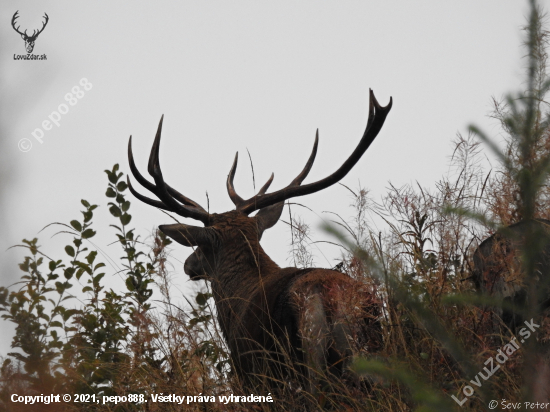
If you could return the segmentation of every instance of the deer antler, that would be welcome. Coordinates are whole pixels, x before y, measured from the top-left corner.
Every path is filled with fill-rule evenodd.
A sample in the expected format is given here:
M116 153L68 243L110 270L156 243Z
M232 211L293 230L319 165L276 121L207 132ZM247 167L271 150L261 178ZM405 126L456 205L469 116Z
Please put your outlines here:
M128 177L128 186L133 195L143 202L156 207L176 213L184 217L192 218L200 221L207 225L209 221L209 213L197 203L182 194L164 182L160 166L159 157L159 151L163 120L162 115L158 128L154 142L150 154L148 169L149 174L154 178L156 185L150 182L142 176L135 165L132 150L132 137L130 136L128 147L128 155L131 171L133 175L140 184L157 196L160 200L155 200L142 195L133 188Z
M369 117L365 132L357 147L346 161L334 173L319 181L301 186L301 182L306 178L313 164L316 154L318 143L318 130L316 134L314 146L311 154L303 170L289 185L275 192L264 194L273 179L273 174L270 179L258 193L251 198L247 200L242 199L236 192L233 185L233 180L237 166L238 156L236 156L227 181L227 188L230 196L237 209L248 215L254 211L286 200L295 197L302 196L320 191L338 182L352 169L374 140L383 126L386 117L392 106L392 97L386 107L381 106L376 99L372 90L369 90Z

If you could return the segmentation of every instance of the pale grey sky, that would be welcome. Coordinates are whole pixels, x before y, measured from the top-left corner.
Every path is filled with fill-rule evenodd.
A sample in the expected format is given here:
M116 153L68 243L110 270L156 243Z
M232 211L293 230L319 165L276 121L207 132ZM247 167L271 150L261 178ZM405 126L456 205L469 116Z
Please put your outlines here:
M1 152L4 175L0 249L1 285L13 283L21 273L16 266L24 251L5 248L35 236L48 223L80 218L80 198L99 204L95 227L104 233L93 241L115 260L121 254L107 225L113 223L105 205L106 176L102 171L117 162L128 172L126 150L129 134L134 135L134 152L139 169L146 173L148 155L160 116L165 114L160 160L166 181L203 205L208 190L211 211L222 212L233 208L224 185L236 150L241 154L235 185L244 198L253 194L247 147L253 158L257 187L275 171L274 190L288 184L303 166L311 150L316 128L321 129L317 160L307 181L314 181L332 172L348 157L362 135L367 120L368 88L372 88L383 106L393 96L394 106L379 137L343 182L354 189L360 180L378 199L390 182L397 186L416 181L429 186L446 172L453 137L474 122L493 134L498 132L495 122L488 118L492 96L498 97L521 86L520 27L525 23L526 3L514 0L418 1L171 1L118 1L27 2L5 0L0 4L1 69ZM337 186L299 200L319 214L327 209L348 217L350 198L344 187ZM9 22L17 9L22 30L39 28L45 11L50 21L36 42L34 54L47 54L47 61L14 61L14 54L25 54L24 43ZM31 135L65 100L65 95L84 78L93 85L39 142ZM281 266L287 265L289 231L282 222L263 236L264 249ZM145 237L154 227L170 221L163 213L132 199L133 223ZM61 247L71 241L69 237L52 238L53 228L38 235L46 253L56 259L67 257ZM331 266L339 251L327 246L316 259L319 266ZM183 291L189 285L180 263L174 267ZM315 214L298 211L316 231L320 221ZM0 342L0 354L6 354L11 336L6 332ZM32 142L32 150L24 153L17 147L22 138ZM182 262L190 251L178 246L173 255ZM111 272L106 279L118 286Z

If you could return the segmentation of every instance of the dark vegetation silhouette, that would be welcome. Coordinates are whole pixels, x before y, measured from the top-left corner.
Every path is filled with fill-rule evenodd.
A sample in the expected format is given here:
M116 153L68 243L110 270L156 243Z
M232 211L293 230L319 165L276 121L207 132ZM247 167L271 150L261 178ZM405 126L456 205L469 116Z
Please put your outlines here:
M221 402L219 396L249 394L248 385L237 372L241 366L225 334L213 301L214 288L200 291L186 303L172 294L169 255L170 240L159 230L144 244L131 226L130 203L126 196L127 186L117 164L107 172L109 210L117 222L114 228L122 253L120 260L102 256L90 240L95 235L94 212L97 206L83 200L82 218L54 224L69 240L62 258L43 256L37 239L22 241L29 254L20 265L23 275L19 283L0 290L0 309L16 328L11 353L5 355L0 372L0 410L206 411L317 410L373 411L486 411L490 400L550 402L550 314L547 302L550 280L545 266L548 243L546 221L550 219L548 172L550 165L550 122L546 100L550 84L546 67L549 35L544 26L544 13L532 0L525 31L526 75L523 90L495 103L493 114L506 138L504 149L475 127L454 140L450 172L429 189L418 184L390 188L380 201L373 200L366 188L341 188L351 193L353 216L349 219L329 213L326 226L343 248L341 259L335 266L361 287L344 298L361 302L364 289L382 308L378 320L383 338L375 359L359 355L349 367L369 384L357 387L338 374L312 369L287 342L291 335L273 336L273 347L261 347L257 357L271 360L274 370L255 370L255 395L271 395L274 402ZM27 406L9 401L11 395L51 394L148 395L149 403L76 403ZM299 269L313 266L310 231L293 207L288 222L292 236L291 259ZM188 404L151 402L151 394L205 395ZM125 280L125 291L106 288L106 276L114 273L103 263L108 261ZM482 167L483 153L479 142L484 142L500 161L490 172ZM204 276L194 263L208 257L195 254L186 273ZM522 344L521 326L527 321L537 325ZM507 352L505 362L500 354L515 339L519 349ZM492 357L499 366L492 374L487 362ZM80 288L84 299L71 298L71 291ZM252 228L246 237L259 241L259 233ZM274 372L283 364L286 369L281 376ZM272 380L280 378L274 393ZM495 268L499 262L506 262L505 268ZM339 296L331 302L346 301Z

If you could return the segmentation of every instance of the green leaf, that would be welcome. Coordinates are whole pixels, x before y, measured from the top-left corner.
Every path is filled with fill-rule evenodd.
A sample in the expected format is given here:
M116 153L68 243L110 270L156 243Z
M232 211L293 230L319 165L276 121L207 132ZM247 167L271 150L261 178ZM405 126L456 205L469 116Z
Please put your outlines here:
M61 322L57 321L53 321L50 323L50 327L59 327L61 328L63 326Z
M114 184L116 184L118 179L116 173L113 171L107 171L107 170L105 171L108 176L109 181Z
M87 262L91 265L95 259L97 255L97 251L91 251L86 258Z
M123 212L129 211L128 210L130 207L130 201L125 201L121 206Z
M196 296L196 298L195 299L198 305L203 306L205 305L209 297L210 299L211 295L212 294L206 293L201 293L199 292Z
M69 318L78 313L79 313L79 310L75 309L67 309L62 315L64 321L66 322Z
M115 217L119 217L122 216L122 213L118 206L114 205L112 205L109 209L110 213Z
M76 265L87 273L91 275L92 274L92 270L91 270L90 266L84 263L79 261L74 261L75 265Z
M108 187L107 191L106 192L106 196L110 198L115 198L117 196L116 192L111 188L113 187Z
M123 195L119 193L116 197L116 199L117 203L121 204L122 203L126 200L125 199L124 195Z
M61 294L63 293L65 289L66 289L64 284L63 283L58 281L59 282L55 282L56 288L58 293Z
M132 277L128 277L125 282L128 290L131 291L135 291L135 285Z
M117 185L117 190L120 192L122 192L127 189L128 186L127 185L125 181L120 181Z
M90 221L92 219L93 215L94 214L90 211L85 211L87 212L83 212L84 220L85 223Z
M78 231L82 231L82 227L80 223L76 220L72 220L70 223L73 228Z
M87 209L90 205L89 202L85 201L87 200L82 199L81 201L82 205L86 207Z
M92 287L88 286L87 286L83 288L82 291L84 293L88 292L89 291L93 291Z
M82 233L82 238L87 239L92 237L97 233L92 229L87 229L83 232Z
M121 217L120 219L123 226L124 226L130 223L131 219L131 215L124 213Z
M70 256L73 257L75 256L75 251L73 247L69 245L68 244L65 248L66 253Z
M99 283L103 277L104 277L105 273L102 273L94 277L93 282L94 286L99 286Z
M72 278L73 274L74 276L75 268L71 267L64 270L64 275L67 280Z

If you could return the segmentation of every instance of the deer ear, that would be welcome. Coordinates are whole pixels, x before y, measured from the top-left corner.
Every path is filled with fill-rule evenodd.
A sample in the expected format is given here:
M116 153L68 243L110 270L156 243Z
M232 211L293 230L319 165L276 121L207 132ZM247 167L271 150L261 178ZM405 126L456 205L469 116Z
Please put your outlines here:
M257 223L259 234L260 240L262 235L265 230L270 228L275 225L278 221L282 213L284 206L284 201L283 201L267 207L262 208L256 215Z
M177 242L185 246L199 246L210 242L211 236L207 228L181 224L172 224L170 225L160 225L159 228L163 233Z

